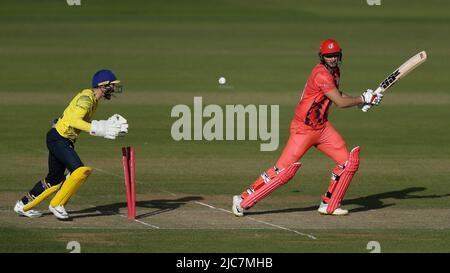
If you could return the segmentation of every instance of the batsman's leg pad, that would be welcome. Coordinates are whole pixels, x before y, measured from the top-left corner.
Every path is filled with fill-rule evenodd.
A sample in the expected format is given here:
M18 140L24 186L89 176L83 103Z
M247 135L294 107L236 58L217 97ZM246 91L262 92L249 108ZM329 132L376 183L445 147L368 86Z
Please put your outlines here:
M322 198L324 202L328 204L330 201L330 199L336 187L337 183L344 172L345 170L345 164L340 165L339 163L333 170L328 188L327 192L326 193Z
M331 182L326 196L323 197L323 199L328 205L327 209L327 213L331 214L340 204L347 190L354 175L358 169L360 160L359 156L360 152L360 146L353 148L350 153L349 158L344 165L344 168L340 167L343 170L339 171L338 165L334 170Z
M50 205L54 207L61 205L66 205L70 199L76 192L79 188L87 179L91 173L92 173L93 169L89 167L80 167L73 171L67 180L63 184L58 192L52 200L51 199Z
M256 203L268 195L281 185L283 185L292 179L301 165L298 161L289 166L284 169L280 170L278 174L272 179L271 179L256 191L246 197L241 204L242 208L247 209L251 207Z
M276 177L276 175L281 171L275 166L273 167L268 169L259 176L248 189L241 194L241 198L244 199L248 196L254 192L258 190L264 185L274 178Z
M23 208L24 211L28 211L34 207L36 206L47 198L53 193L59 189L61 184L59 184L52 186L43 179L43 180L40 181L41 185L40 185L43 189L43 190L38 196L34 196L31 192L26 195L26 197L28 200L28 202Z

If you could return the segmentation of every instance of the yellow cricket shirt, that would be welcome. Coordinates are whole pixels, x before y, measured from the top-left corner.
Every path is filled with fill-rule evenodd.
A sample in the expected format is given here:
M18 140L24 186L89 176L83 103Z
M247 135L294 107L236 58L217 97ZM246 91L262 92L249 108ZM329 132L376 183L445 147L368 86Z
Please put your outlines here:
M61 136L74 140L77 138L81 131L90 132L90 126L91 119L97 107L98 102L95 96L93 91L89 89L84 89L79 93L75 96L64 111L63 115L59 118L55 126L56 129Z

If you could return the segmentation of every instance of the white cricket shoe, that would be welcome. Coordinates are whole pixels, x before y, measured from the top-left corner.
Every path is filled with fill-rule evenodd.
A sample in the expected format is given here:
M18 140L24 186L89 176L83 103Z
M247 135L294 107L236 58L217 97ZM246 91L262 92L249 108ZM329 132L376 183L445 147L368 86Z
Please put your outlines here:
M235 195L234 197L233 195L233 200L232 211L234 215L240 217L244 216L244 212L245 210L240 205L243 200L239 195Z
M349 213L348 210L343 209L339 207L335 209L335 210L333 213L329 214L327 211L328 204L327 203L321 202L319 207L318 210L319 213L325 215L329 215L341 216L346 215Z
M25 205L23 204L22 200L18 200L20 201L17 201L15 206L14 209L15 212L22 216L25 216L30 218L34 218L41 217L42 215L42 213L38 211L34 210L30 210L24 211L23 209Z
M49 205L49 210L59 219L64 220L69 218L69 214L66 211L63 205L60 205L56 207Z

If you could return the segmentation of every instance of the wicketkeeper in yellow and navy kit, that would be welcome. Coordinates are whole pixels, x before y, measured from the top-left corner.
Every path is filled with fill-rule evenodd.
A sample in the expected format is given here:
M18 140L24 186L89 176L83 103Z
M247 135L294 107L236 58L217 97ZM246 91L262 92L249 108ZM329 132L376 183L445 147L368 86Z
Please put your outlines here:
M122 92L122 86L112 71L103 69L96 72L93 77L92 82L92 88L83 90L75 96L64 111L62 116L56 119L52 127L48 132L46 138L47 147L49 151L48 163L49 171L46 177L38 182L30 192L17 201L14 211L20 215L30 217L40 217L42 213L31 209L51 195L52 193L57 192L50 202L49 209L58 219L68 219L69 216L64 207L71 198L92 172L92 168L85 166L74 149L74 145L77 138L81 131L87 132L91 135L103 137L109 139L114 139L119 136L124 136L128 131L128 125L126 119L116 113L107 120L91 120L100 100L105 99L110 100L112 95ZM66 168L70 173L70 176L66 177L65 172Z

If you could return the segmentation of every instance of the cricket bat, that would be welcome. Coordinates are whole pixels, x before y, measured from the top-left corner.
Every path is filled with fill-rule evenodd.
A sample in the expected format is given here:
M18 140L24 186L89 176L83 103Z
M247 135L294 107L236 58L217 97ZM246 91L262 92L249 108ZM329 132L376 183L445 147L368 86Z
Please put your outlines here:
M412 57L405 62L385 79L381 82L377 89L373 92L378 93L382 93L391 87L399 80L404 77L409 73L416 68L421 64L426 61L427 55L425 51L422 51ZM362 112L367 112L371 107L370 103L362 107Z

